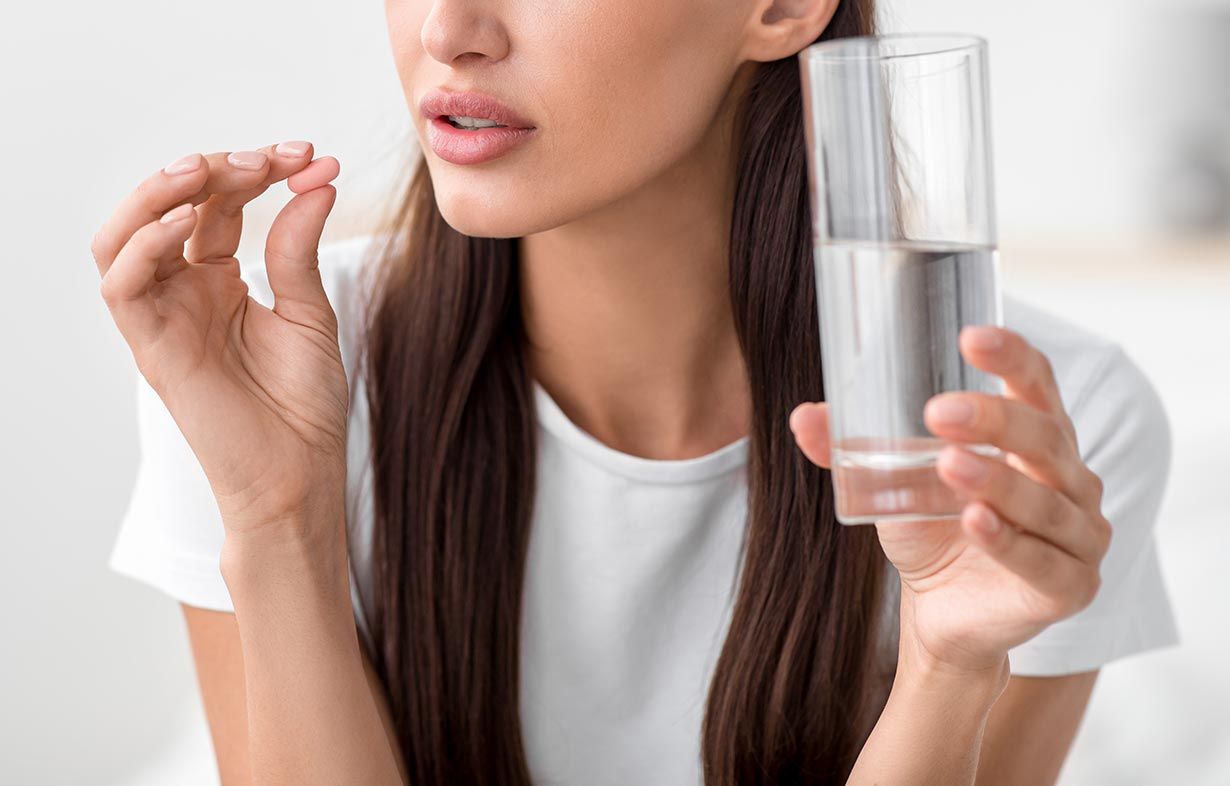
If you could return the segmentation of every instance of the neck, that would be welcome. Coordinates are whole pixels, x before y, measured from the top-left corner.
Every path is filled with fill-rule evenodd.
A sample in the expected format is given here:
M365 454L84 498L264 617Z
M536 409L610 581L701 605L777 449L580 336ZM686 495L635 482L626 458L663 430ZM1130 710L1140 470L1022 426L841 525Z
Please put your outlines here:
M750 396L744 363L734 327L728 280L728 236L733 194L733 152L729 116L690 153L663 174L617 202L562 226L520 238L521 301L531 372L573 422L600 441L618 450L647 458L678 459L705 455L747 434L750 421Z

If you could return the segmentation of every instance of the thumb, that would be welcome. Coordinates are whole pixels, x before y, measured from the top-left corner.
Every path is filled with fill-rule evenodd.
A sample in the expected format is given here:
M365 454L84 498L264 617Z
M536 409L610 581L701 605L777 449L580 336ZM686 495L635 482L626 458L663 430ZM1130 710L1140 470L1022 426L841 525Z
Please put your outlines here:
M267 238L265 256L268 280L275 299L274 312L288 320L303 325L324 329L331 334L336 334L336 318L325 293L318 267L318 249L325 222L335 202L337 189L330 185L325 185L295 196L283 208L273 222Z
M815 464L824 468L830 468L831 461L828 410L827 404L823 402L804 402L792 411L789 422L797 444L806 457Z

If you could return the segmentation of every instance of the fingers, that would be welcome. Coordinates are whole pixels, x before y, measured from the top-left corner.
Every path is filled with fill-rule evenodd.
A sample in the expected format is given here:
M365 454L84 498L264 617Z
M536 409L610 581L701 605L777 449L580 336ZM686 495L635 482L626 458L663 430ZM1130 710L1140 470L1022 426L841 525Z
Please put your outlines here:
M130 343L149 340L158 330L161 320L149 290L157 278L158 271L167 266L182 262L184 244L196 225L198 218L191 204L185 203L167 213L158 220L147 224L136 231L108 267L101 280L100 291L120 331Z
M335 202L336 188L326 185L294 197L282 210L273 223L266 242L266 264L268 279L275 298L274 311L284 318L296 323L317 328L336 339L337 333L336 318L323 287L318 267L318 249L325 222Z
M1027 581L1042 599L1038 611L1039 621L1050 622L1071 615L1091 602L1101 584L1097 567L1080 561L1064 551L1030 533L1017 530L1003 522L989 506L975 500L964 507L961 518L962 529L972 541L995 560Z
M800 449L809 460L821 467L830 468L831 456L827 404L823 402L804 402L793 410L788 422Z
M314 161L306 168L289 178L288 185L291 191L301 194L319 187L334 180L340 174L340 163L334 157L324 157Z
M198 204L205 199L200 193L209 175L208 165L200 154L190 154L168 165L145 180L119 203L112 215L96 234L91 244L91 249L101 276L105 274L123 247L138 229L156 220L176 205L188 202Z
M1102 518L1092 519L1066 496L1055 489L1040 484L1000 460L976 454L955 445L949 445L942 450L937 461L937 470L942 480L961 494L989 505L1000 517L1051 543L1082 562L1096 566L1107 551L1111 534L1109 523Z
M962 329L959 338L961 352L973 366L1003 378L1006 389L1006 396L1055 415L1075 445L1077 441L1075 431L1064 407L1056 379L1049 359L1018 333L1008 329L990 325L971 325Z
M324 220L332 206L335 191L318 188L337 175L339 168L335 159L322 159L312 168L313 147L308 142L286 142L259 150L184 156L146 179L123 200L95 236L90 246L102 279L100 290L124 335L133 330L154 330L161 323L149 292L151 285L186 267L189 262L234 257L242 229L242 207L277 182L302 173L296 190L308 193L291 201L269 234L280 245L272 250L275 270L285 266L282 260L299 259L309 245L313 276L316 250ZM313 303L321 322L332 322L332 312L320 291L307 287L293 275L283 275L283 294L288 303Z
M313 147L309 142L293 141L268 146L255 151L212 154L206 157L211 173L204 187L210 196L199 208L201 220L188 245L186 257L190 263L205 263L215 259L226 259L235 256L241 239L244 207L265 192L272 185L293 176L309 167L312 159Z
M1083 462L1062 423L1055 415L1018 400L977 392L946 392L933 397L924 406L924 421L928 428L939 437L953 441L990 444L1014 454L1026 463L1029 474L1036 479L1058 489L1080 505L1091 503L1098 494L1096 479Z
M189 242L185 259L195 261L234 256L243 224L239 209L265 191L271 185L304 169L311 163L312 146L305 142L286 142L257 151L203 155L195 153L179 159L148 178L122 200L112 215L94 237L90 247L101 275L104 274L124 245L139 228L155 220L178 204L189 203L202 206L196 234Z

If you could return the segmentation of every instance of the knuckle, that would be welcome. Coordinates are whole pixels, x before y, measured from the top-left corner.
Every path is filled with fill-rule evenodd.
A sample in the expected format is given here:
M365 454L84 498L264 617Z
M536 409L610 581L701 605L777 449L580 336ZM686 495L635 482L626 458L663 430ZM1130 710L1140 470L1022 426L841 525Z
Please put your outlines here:
M1103 480L1101 476L1086 467L1088 483L1092 489L1096 499L1100 501L1103 497L1105 489Z
M1051 361L1046 355L1037 350L1033 355L1035 359L1033 366L1025 372L1029 380L1026 384L1030 391L1039 398L1044 399L1048 397L1048 392L1056 386L1055 372Z
M101 262L108 255L106 250L108 245L105 239L105 228L97 231L92 237L89 245L90 253L96 261Z
M103 275L100 281L99 288L100 296L109 307L119 301L119 296L114 279L109 275Z
M1071 523L1071 517L1069 507L1062 495L1058 492L1050 491L1044 497L1045 501L1042 505L1044 512L1046 530L1054 532L1062 529Z
M1089 570L1084 572L1073 582L1069 591L1064 593L1057 599L1053 611L1055 620L1067 618L1087 608L1094 600L1100 588L1101 580L1097 570Z
M268 245L265 250L265 254L267 263L278 265L289 265L298 263L298 258L293 254L287 252L283 247L272 245Z
M1098 542L1100 554L1104 555L1108 551L1113 538L1114 533L1113 528L1109 521L1104 516L1098 515L1095 520L1095 532L1098 538Z
M972 426L986 438L1000 438L1008 428L1009 420L1008 414L1005 410L1006 400L1000 397L979 395L970 397L969 401L974 407L974 415Z
M208 200L204 203L205 209L217 217L229 220L239 219L243 216L246 200L236 195L231 195L227 197L215 197Z
M1036 562L1035 566L1038 572L1044 575L1053 573L1056 568L1056 553L1054 549L1049 547L1043 547L1036 544L1030 547L1034 552L1033 558ZM1029 541L1018 538L1013 538L1023 545Z
M1053 363L1049 357L1038 349L1035 353L1037 368L1037 373L1040 382L1053 381L1055 378L1055 372Z
M1079 453L1079 444L1074 424L1069 416L1066 412L1060 412L1055 414L1063 434L1064 438L1073 449Z
M143 204L152 204L156 195L156 187L152 180L144 180L135 187L134 193Z
M237 202L223 202L217 206L217 214L221 217L230 220L240 219L243 215L244 209L244 204Z
M1102 582L1099 570L1094 569L1088 572L1088 577L1084 585L1084 590L1078 610L1088 607L1096 598L1100 590Z
M1060 466L1067 457L1070 446L1063 428L1059 420L1053 417L1045 418L1043 429L1044 435L1044 450L1045 456L1050 462L1052 466Z

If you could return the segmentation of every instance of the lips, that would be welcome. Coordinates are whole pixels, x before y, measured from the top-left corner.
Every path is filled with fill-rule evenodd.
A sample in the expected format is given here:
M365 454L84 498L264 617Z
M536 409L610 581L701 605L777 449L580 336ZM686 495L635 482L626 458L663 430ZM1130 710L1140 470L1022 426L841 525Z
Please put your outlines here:
M427 135L429 144L434 153L450 163L468 165L490 161L509 152L534 135L537 129L532 122L492 96L475 92L457 92L435 89L427 93L420 101L420 110L427 123ZM454 127L446 118L450 115L486 119L498 123L501 127L488 127L471 130Z
M432 120L438 117L452 115L487 119L508 127L524 129L534 128L534 123L522 116L494 97L478 92L457 92L435 89L427 93L420 102L420 108L425 119Z

